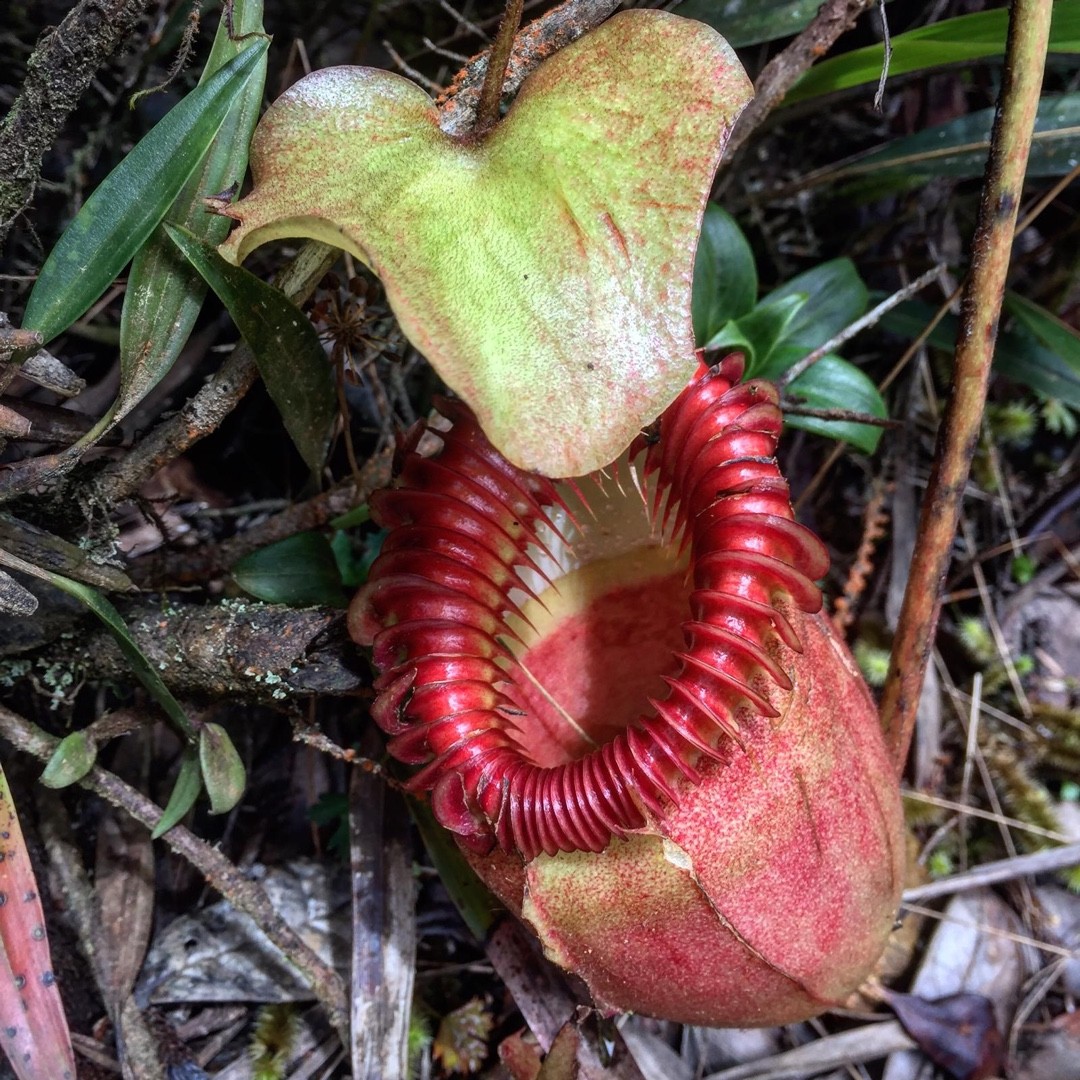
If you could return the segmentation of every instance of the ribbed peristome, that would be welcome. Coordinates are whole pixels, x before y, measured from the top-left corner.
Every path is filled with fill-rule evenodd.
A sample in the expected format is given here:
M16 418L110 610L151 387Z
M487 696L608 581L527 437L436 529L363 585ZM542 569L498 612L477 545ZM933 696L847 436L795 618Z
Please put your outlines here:
M801 645L784 610L818 611L822 600L815 582L828 568L822 544L793 518L788 489L774 458L782 423L775 388L761 380L741 383L742 359L731 356L695 379L662 416L656 428L638 439L614 475L573 484L522 473L490 446L466 405L449 400L439 404L449 427L432 431L443 444L434 455L407 454L394 487L372 498L373 517L388 530L384 546L349 614L355 639L372 647L379 672L373 716L390 737L389 751L402 762L419 767L409 785L430 793L437 818L477 852L498 845L529 860L540 852L597 851L668 813L685 783L697 783L702 757L720 761L740 749L740 716L773 715L776 699L791 689L783 658ZM540 765L525 749L530 716L515 691L534 630L522 610L548 586L558 591L559 574L581 563L574 550L598 501L634 499L648 529L686 569L686 611L681 623L683 645L661 676L666 693L642 700L640 715L621 718L621 728L609 740L559 764Z

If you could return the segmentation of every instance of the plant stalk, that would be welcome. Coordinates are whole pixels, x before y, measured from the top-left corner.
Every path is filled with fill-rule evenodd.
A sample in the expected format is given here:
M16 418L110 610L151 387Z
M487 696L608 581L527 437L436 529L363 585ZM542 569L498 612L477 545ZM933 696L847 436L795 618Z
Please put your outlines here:
M488 62L480 94L473 134L483 134L498 122L503 85L515 38L522 16L524 0L508 0L505 14L489 53Z
M898 774L903 771L913 733L919 696L940 615L942 591L961 512L963 495L979 434L1018 211L1041 89L1053 0L1014 0L1010 15L1003 83L993 130L981 204L971 251L971 268L963 296L951 392L939 434L937 452L922 507L918 535L881 702L882 728Z

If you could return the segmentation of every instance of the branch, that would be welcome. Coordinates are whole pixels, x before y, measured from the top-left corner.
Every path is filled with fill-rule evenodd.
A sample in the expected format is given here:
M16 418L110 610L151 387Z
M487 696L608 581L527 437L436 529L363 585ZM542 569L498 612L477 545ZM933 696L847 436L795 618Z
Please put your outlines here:
M224 604L122 604L122 616L137 647L173 693L186 697L194 695L277 705L318 694L340 696L358 693L366 682L362 664L351 668L349 659L355 651L348 647L342 611L323 608L297 608L236 601ZM73 672L76 681L131 680L131 666L109 631L97 625L73 638L61 636L33 654L7 646L9 656L22 655L46 665L58 664Z
M139 587L156 589L206 583L230 569L242 557L258 549L301 532L321 529L331 520L366 502L373 492L389 485L391 480L392 452L386 451L368 458L356 479L351 478L308 500L291 505L264 521L218 544L203 544L196 548L177 550L163 550L137 560L129 568L135 582Z
M980 429L1016 221L1042 82L1053 0L1014 0L1010 13L1004 78L992 135L985 182L971 254L971 270L964 290L951 393L939 434L938 446L921 513L918 536L881 703L882 727L898 773L903 770L915 723L917 704L940 613L942 592L961 510L963 495Z
M789 46L771 60L760 73L755 85L755 96L736 122L724 154L724 161L730 161L736 151L780 103L797 80L818 60L825 55L840 36L853 27L859 15L874 5L877 0L826 0L811 23Z
M43 157L53 145L64 122L91 81L95 72L122 44L148 5L148 0L81 0L54 30L43 35L28 62L25 83L0 127L0 246L15 219L30 200L38 181Z

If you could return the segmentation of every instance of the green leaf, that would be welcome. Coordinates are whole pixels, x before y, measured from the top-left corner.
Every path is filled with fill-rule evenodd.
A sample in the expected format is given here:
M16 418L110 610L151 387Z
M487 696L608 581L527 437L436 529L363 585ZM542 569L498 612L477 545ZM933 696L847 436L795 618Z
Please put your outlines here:
M238 561L232 572L235 582L249 594L262 601L294 607L323 606L344 607L346 602L337 561L330 543L323 534L316 532L303 532L257 550Z
M785 339L774 344L761 363L755 363L750 370L750 377L761 378L773 381L780 379L795 363L803 359L807 354L807 350L804 346L790 344ZM787 298L784 303L794 298Z
M183 753L180 770L168 802L157 824L152 831L151 838L158 839L182 820L194 805L202 789L202 780L199 757L194 747L188 747Z
M315 472L321 470L338 406L326 353L312 324L280 291L244 269L226 262L215 250L184 229L165 224L166 233L223 302L251 350L267 390L281 414L284 425L305 463Z
M340 530L355 528L368 522L371 517L369 504L365 502L341 515L330 520L329 524L332 528Z
M213 723L202 724L199 742L199 755L202 777L210 803L210 813L222 814L231 810L241 801L246 785L246 772L242 761L227 731L220 725Z
M1016 329L999 334L995 348L993 367L996 372L1030 388L1044 398L1057 400L1080 410L1080 374L1054 352L1044 347L1025 328ZM886 315L881 322L885 328L909 338L917 337L934 316L934 309L920 301L907 301ZM929 344L950 353L954 351L958 326L956 316L946 315L933 330L928 339Z
M941 66L1003 57L1009 12L1003 8L950 18L897 35L892 38L892 57L888 68L891 77ZM884 61L884 45L873 45L832 57L810 69L784 99L785 106L863 84L878 84ZM1069 0L1054 3L1049 46L1051 52L1068 53L1080 52L1080 5Z
M772 354L779 343L784 339L798 312L806 302L806 296L796 294L784 297L771 296L757 305L746 315L728 324L707 345L710 350L743 350L746 356L746 377L769 377L764 374Z
M868 291L852 261L846 258L838 258L819 265L798 275L769 294L761 303L765 304L793 296L800 296L806 299L785 329L782 338L784 344L801 346L806 352L819 348L865 313L868 302Z
M887 408L873 381L861 370L838 356L826 355L787 386L787 394L812 409L841 409L869 414L881 418L887 417ZM827 420L785 412L784 421L790 426L849 443L868 454L875 451L883 433L880 427L843 420Z
M814 183L827 183L834 188L843 181L849 181L842 190L873 195L913 187L936 177L963 179L981 177L985 169L994 109L984 109L892 142L834 170L825 170L814 175ZM1037 107L1032 147L1027 170L1028 177L1055 177L1069 172L1080 159L1080 92L1043 96Z
M507 116L482 138L457 139L440 130L437 107L417 85L384 70L339 67L313 73L290 88L262 118L252 144L253 193L228 211L241 222L221 251L237 263L261 243L287 236L307 236L343 247L378 273L403 331L474 411L492 443L520 467L556 476L578 476L609 464L682 391L695 366L691 303L694 251L711 182L730 128L750 97L751 86L731 48L709 27L665 12L629 9L552 55L527 78Z
M746 0L686 0L677 7L678 15L702 21L720 31L733 46L738 48L793 35L802 31L815 16L820 6L819 0L754 0L753 4Z
M1007 311L1045 346L1053 352L1080 377L1080 334L1071 326L1041 306L1016 293L1010 291L1006 294L1004 306Z
M32 571L56 587L79 600L95 614L112 634L118 646L132 668L133 672L146 689L162 708L179 732L189 738L194 739L194 730L185 712L136 644L123 620L113 605L96 590L91 587L56 574L36 568Z
M341 584L350 589L358 587L365 582L371 562L367 557L371 545L365 542L362 547L355 544L352 535L342 530L334 531L330 544Z
M250 46L170 111L130 152L93 192L46 259L27 304L23 327L40 331L46 344L76 321L102 294L158 224L197 165L222 124L233 98L256 72L268 44L264 40Z
M178 253L159 227L136 255L129 271L120 327L120 391L110 411L80 443L87 446L97 440L143 398L169 370L186 343L205 297L206 283ZM185 228L214 246L226 237L230 220L207 209L202 197L215 194L244 179L250 141L257 120L265 81L266 51L261 52L252 76L236 91L216 137L167 213L167 220ZM229 37L228 19L222 18L200 82L201 86L252 42L248 36L262 31L262 0L234 0L232 22L237 40Z
M706 208L694 265L692 313L695 341L700 347L717 335L730 320L737 319L750 311L757 297L757 275L753 253L745 236L733 217L711 202Z
M97 744L83 729L71 733L61 740L47 764L40 778L41 783L49 788L60 789L71 785L84 777L93 767L96 762L97 752Z

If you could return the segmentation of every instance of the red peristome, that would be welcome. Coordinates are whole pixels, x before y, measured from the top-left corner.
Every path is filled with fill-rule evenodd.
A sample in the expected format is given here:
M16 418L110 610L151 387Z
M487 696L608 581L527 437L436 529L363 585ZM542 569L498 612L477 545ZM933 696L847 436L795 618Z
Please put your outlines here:
M786 677L771 653L780 644L797 647L783 603L811 612L820 606L820 593L811 579L827 570L825 549L792 515L784 482L772 457L782 425L774 388L764 383L737 384L742 361L732 357L695 380L663 415L658 441L639 445L645 476L657 475L657 494L651 511L682 536L691 560L685 612L672 630L683 639L652 693L640 699L639 715L622 713L608 753L580 748L560 762L526 751L513 734L530 722L517 720L523 694L512 688L532 685L518 666L508 662L503 684L442 673L436 694L422 693L417 671L438 654L464 662L500 656L500 644L518 637L508 618L523 614L518 593L531 593L518 568L536 567L536 553L550 553L543 526L561 539L556 511L570 512L556 482L518 471L490 447L468 409L458 401L440 403L451 429L436 432L444 446L433 458L409 454L395 489L380 493L372 502L375 519L392 528L386 546L350 610L352 633L389 663L374 718L396 738L390 749L414 765L425 752L430 763L413 785L434 787L442 769L454 767L464 784L447 826L465 820L472 846L500 845L530 858L543 851L602 850L613 835L644 827L643 807L657 815L673 796L672 775L685 775L700 755L724 759L727 742L737 737L739 709L769 710L757 682L785 685ZM740 632L701 632L728 597ZM628 799L611 774L612 768L640 800ZM411 730L437 724L437 740ZM462 625L476 632L460 653ZM558 806L557 825L536 820ZM557 783L547 769L567 770L570 776ZM499 732L522 751L514 760ZM393 657L387 658L384 633L393 635ZM454 640L437 641L440 621ZM461 714L473 717L466 725L447 722Z
M548 955L585 978L599 1004L703 1024L773 1024L803 1019L840 1002L870 971L891 927L903 875L899 792L865 684L819 608L828 555L818 539L795 521L774 454L782 423L773 386L741 382L742 359L732 357L699 375L590 496L577 485L522 473L491 449L468 409L458 401L440 403L449 426L434 457L406 454L396 487L373 498L374 518L390 530L382 553L350 609L350 630L380 667L373 717L390 734L390 753L419 769L411 778L491 888L538 931Z

